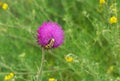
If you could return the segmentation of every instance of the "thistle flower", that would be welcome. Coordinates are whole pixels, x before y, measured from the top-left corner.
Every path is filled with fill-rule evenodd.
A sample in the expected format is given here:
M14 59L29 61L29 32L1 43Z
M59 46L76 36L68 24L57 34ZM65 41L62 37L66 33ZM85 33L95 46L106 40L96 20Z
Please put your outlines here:
M62 44L64 40L64 33L61 27L61 26L54 22L43 22L43 24L39 27L37 31L38 31L37 37L38 39L38 44L45 48L45 49L56 48Z
M115 16L112 16L109 20L109 22L110 24L117 23L118 20L117 19Z

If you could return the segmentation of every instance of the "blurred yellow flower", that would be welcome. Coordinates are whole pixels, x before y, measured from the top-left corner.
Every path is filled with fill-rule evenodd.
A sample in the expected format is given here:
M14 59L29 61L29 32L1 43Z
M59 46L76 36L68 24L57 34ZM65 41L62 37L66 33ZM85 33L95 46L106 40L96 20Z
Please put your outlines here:
M68 56L65 57L66 62L73 62L74 59L72 58L74 57Z
M14 73L12 71L9 75L12 77L14 77Z
M6 81L12 79L14 77L14 73L12 71L11 73L5 76L4 79Z
M8 4L7 3L3 3L2 6L3 9L6 10L8 9Z
M110 25L111 24L119 22L118 21L116 17L114 16L112 16L109 20Z
M49 78L49 81L56 81L56 79L54 78Z
M105 2L105 0L100 0L100 4L104 4Z

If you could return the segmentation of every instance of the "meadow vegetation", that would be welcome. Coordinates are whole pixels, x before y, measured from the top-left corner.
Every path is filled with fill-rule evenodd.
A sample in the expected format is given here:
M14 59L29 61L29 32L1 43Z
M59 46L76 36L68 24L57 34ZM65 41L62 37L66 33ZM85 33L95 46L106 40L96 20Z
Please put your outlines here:
M4 81L6 76L12 77L7 81L36 81L36 75L38 71L41 60L42 52L41 46L38 45L36 36L37 34L37 28L45 21L52 21L56 22L61 25L64 31L65 37L64 43L58 48L50 50L45 50L45 60L44 64L42 77L42 81L120 81L120 35L120 26L119 22L120 16L119 17L120 8L120 4L118 0L61 0L0 0L0 81Z

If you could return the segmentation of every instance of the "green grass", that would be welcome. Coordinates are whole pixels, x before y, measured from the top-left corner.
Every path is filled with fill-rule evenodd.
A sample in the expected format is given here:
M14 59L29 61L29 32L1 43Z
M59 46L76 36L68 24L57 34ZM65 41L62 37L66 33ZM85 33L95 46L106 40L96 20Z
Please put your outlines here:
M59 23L62 27L64 31L65 35L65 39L63 45L58 48L51 50L45 51L45 60L42 77L42 81L48 81L49 78L53 77L57 79L57 81L120 81L120 55L120 45L119 41L120 39L119 34L120 29L119 20L117 24L109 24L109 18L113 15L117 15L117 18L120 19L119 13L120 9L120 2L113 2L116 0L108 0L105 4L101 6L98 1L94 0L4 0L9 6L9 10L4 10L0 7L0 81L4 81L4 76L11 72L15 72L15 81L36 81L35 78L41 62L41 47L37 43L35 38L37 33L36 31L39 26L45 21L53 21ZM115 4L113 3L117 3L117 6L118 14L111 13L109 9L110 5ZM75 62L70 63L66 62L64 57L69 54L72 54ZM18 74L20 73L29 73L27 74ZM109 68L113 67L113 69Z

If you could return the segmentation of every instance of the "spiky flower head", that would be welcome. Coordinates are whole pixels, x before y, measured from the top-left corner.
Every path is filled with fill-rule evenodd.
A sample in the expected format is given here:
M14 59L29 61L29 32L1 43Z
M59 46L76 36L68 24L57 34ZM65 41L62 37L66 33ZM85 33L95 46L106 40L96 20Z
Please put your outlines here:
M46 49L55 48L59 46L63 43L64 39L64 33L61 26L58 24L54 22L53 22L49 21L51 22L43 22L41 26L38 28L37 32L38 32L37 36L38 40L38 44L45 48Z

